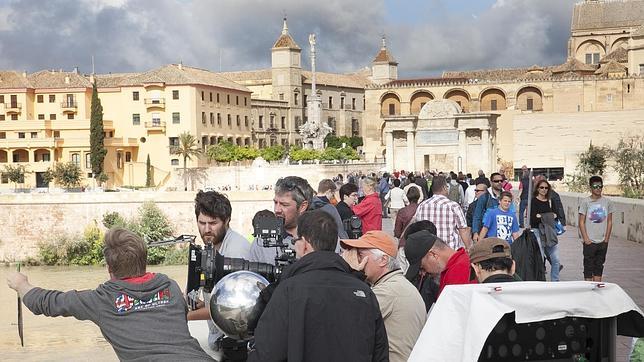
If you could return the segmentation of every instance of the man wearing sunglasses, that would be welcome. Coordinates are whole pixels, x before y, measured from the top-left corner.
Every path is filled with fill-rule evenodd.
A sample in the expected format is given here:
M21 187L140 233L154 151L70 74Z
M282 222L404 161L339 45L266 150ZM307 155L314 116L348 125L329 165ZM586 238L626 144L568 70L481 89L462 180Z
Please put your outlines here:
M579 228L583 243L583 253L584 279L588 281L593 281L602 282L603 269L612 229L612 216L614 209L612 201L602 195L603 185L603 179L599 176L592 176L589 180L589 185L591 189L591 194L588 198L583 199L579 208Z

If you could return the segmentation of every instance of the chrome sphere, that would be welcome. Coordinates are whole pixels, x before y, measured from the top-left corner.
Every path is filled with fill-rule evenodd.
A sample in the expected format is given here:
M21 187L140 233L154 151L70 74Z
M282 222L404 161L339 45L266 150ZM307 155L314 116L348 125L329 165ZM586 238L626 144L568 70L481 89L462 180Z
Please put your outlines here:
M247 271L239 271L230 274L221 279L215 286L212 291L209 304L209 309L211 318L215 325L228 337L238 340L246 340L250 338L248 331L248 325L249 321L255 318L257 312L254 308L257 302L260 293L269 283L266 279L258 274Z

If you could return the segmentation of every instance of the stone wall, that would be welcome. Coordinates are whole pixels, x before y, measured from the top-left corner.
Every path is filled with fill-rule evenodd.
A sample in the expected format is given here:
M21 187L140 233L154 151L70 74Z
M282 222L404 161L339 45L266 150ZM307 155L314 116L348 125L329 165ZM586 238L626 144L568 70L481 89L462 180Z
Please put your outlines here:
M102 229L102 216L108 212L118 212L127 217L136 215L138 207L147 201L153 201L163 210L173 224L175 235L186 234L198 235L194 213L194 192L123 192L119 193L85 193L0 195L0 208L3 212L0 227L2 231L0 235L0 261L13 261L36 255L38 242L51 240L55 237L64 234L82 233L86 226L96 222ZM227 192L232 204L231 228L245 235L251 232L250 222L255 212L264 209L272 209L273 191L261 191L257 192Z
M640 243L644 243L644 200L631 199L619 197L610 197L614 204L612 236ZM588 194L561 192L560 194L566 213L566 220L569 225L578 226L578 209L582 199L589 196Z

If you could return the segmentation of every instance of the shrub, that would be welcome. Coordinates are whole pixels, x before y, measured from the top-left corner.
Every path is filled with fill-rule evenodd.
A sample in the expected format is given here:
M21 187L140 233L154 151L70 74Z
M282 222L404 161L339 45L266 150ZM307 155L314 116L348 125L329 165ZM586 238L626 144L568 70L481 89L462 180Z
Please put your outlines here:
M177 247L169 247L165 255L163 262L164 265L188 265L188 255L189 249L187 245L182 245Z
M42 241L37 244L38 250L38 259L45 265L60 265L62 257L60 252L61 250L62 243L56 242L62 240L58 240L53 242L46 242Z

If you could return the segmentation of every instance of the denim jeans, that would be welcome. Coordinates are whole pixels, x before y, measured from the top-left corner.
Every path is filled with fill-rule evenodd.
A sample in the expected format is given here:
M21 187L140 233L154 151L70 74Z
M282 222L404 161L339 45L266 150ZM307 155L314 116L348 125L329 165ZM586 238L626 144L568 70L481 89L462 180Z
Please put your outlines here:
M524 220L526 216L525 214L526 212L528 201L527 199L522 199L520 200L519 209L519 215L518 217L520 229L524 227Z
M559 281L560 265L559 253L558 248L558 244L551 246L546 246L542 243L541 238L540 232L538 228L531 229L532 230L539 244L540 250L543 258L545 258L549 260L551 267L550 273L551 277L551 281Z

